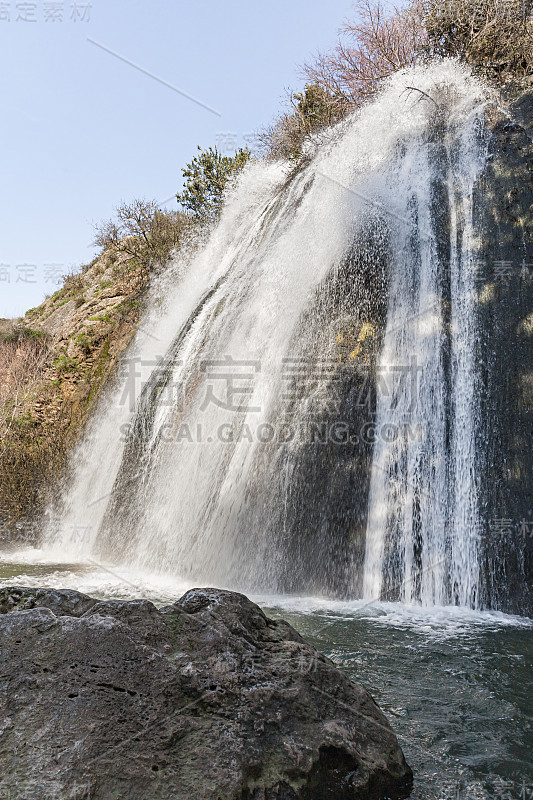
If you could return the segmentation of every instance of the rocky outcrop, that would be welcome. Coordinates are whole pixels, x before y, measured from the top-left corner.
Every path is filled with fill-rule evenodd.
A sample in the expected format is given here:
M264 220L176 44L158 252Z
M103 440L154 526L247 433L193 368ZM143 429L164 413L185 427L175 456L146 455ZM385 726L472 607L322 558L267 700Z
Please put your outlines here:
M14 800L35 800L53 796L61 800L138 800L305 800L340 800L407 797L413 777L389 724L369 694L338 671L330 661L305 642L287 623L271 620L243 595L211 589L193 589L172 605L158 610L150 601L99 601L76 592L13 588L0 590L1 685L0 690L0 791Z
M64 285L38 307L27 312L23 319L0 321L0 542L17 545L33 542L40 529L41 515L65 471L68 456L81 433L98 397L136 330L146 278L123 257L105 253L75 275L66 276Z

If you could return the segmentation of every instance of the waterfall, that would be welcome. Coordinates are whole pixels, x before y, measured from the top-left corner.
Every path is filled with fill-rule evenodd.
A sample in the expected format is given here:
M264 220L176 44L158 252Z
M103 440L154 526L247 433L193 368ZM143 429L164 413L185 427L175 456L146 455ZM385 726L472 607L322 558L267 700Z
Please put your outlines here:
M473 187L486 159L486 140L480 118L475 114L459 126L448 125L423 148L418 148L399 165L400 181L405 193L398 213L412 224L396 226L396 245L391 262L392 280L384 347L381 354L381 367L396 370L398 377L392 399L382 395L378 397L377 428L382 431L406 421L405 434L390 441L384 435L376 442L369 498L363 596L429 604L453 603L473 607L479 602L479 540L481 528L477 498L475 445L480 426L475 401L479 389L475 353L479 338L476 323L476 242L472 213Z
M103 559L238 589L353 594L411 602L477 604L478 516L476 485L476 362L475 233L472 221L472 188L485 160L484 110L486 91L462 66L446 62L396 73L374 102L310 144L304 163L295 169L283 164L249 164L227 201L220 219L204 246L180 255L152 290L151 309L124 359L117 383L107 394L73 460L71 479L63 494L61 519L49 522L48 547L72 558Z

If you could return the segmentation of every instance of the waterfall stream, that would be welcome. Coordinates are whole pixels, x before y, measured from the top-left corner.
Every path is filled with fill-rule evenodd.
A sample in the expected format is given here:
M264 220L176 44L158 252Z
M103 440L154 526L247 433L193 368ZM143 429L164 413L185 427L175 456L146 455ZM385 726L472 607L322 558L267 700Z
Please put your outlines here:
M404 190L402 216L412 224L397 226L392 263L392 280L384 346L380 365L408 375L397 383L394 399L379 395L377 413L379 431L391 425L399 428L406 419L405 434L390 441L385 435L376 441L369 500L363 596L436 604L454 604L475 607L478 600L478 543L480 536L476 480L476 441L479 428L476 405L477 382L475 350L479 339L476 324L476 245L472 214L472 189L486 159L486 145L479 119L474 116L458 127L449 126L426 148L418 148L411 159L398 165L399 182Z
M116 386L108 392L73 460L72 475L63 495L60 521L52 509L46 546L64 557L98 559L178 575L184 579L242 589L351 595L434 604L450 603L474 607L479 601L479 513L476 482L478 423L476 412L476 236L472 219L472 189L485 162L487 143L483 122L487 91L460 66L448 62L396 73L373 103L309 146L308 158L296 171L283 164L253 163L246 168L206 244L179 256L152 290L152 306L124 359Z

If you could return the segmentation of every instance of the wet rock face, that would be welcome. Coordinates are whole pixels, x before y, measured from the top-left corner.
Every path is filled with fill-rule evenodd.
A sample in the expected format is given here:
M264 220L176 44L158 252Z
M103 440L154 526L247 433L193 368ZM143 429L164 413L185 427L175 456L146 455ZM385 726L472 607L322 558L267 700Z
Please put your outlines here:
M508 109L508 116L500 113L493 121L487 166L476 187L474 207L475 220L480 242L480 254L478 262L480 331L479 358L483 373L482 390L479 399L484 424L479 449L486 454L479 476L483 525L482 542L482 604L510 612L533 615L533 456L531 446L533 437L533 94L531 90L520 95Z
M15 588L0 590L0 789L10 797L32 800L54 797L69 800L188 798L196 800L345 800L407 797L413 777L387 720L365 690L349 681L331 662L308 645L287 623L272 621L243 595L211 589L191 590L173 605L158 610L150 601L98 601L75 592Z

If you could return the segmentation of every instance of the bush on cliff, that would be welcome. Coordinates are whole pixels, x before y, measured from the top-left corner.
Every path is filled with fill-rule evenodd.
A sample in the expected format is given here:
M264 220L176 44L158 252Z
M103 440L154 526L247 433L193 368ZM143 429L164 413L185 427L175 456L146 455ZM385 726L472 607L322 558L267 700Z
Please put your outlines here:
M304 142L310 133L315 133L333 124L344 116L347 108L346 98L339 91L335 94L328 88L318 83L307 83L302 92L289 95L289 103L293 110L279 116L274 125L264 131L260 135L263 145L270 157L286 159L298 159L301 155Z
M488 78L500 82L533 74L533 17L531 0L423 0L420 13L427 34L429 54L435 57L458 57Z
M250 159L251 153L247 148L236 150L234 156L224 156L219 153L216 147L205 150L198 146L199 153L182 171L185 182L184 190L176 195L178 201L198 222L203 222L211 218L219 212L222 206L224 193L229 183Z

